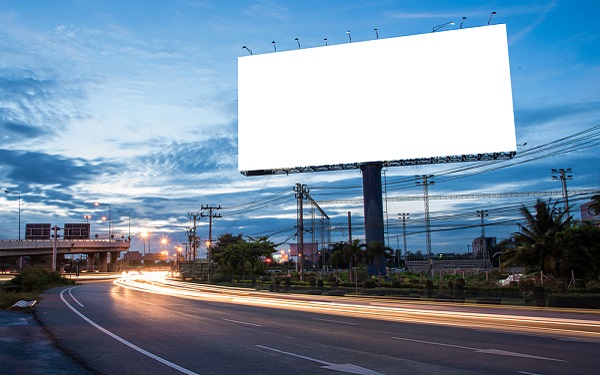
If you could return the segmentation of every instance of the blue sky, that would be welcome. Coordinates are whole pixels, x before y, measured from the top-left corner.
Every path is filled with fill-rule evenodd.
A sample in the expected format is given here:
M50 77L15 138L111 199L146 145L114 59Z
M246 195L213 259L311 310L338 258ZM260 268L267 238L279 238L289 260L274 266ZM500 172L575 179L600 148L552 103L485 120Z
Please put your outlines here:
M106 237L108 225L100 220L110 204L115 234L127 235L130 216L133 250L142 250L139 232L150 230L153 250L159 247L159 238L168 236L170 244L184 242L189 212L200 212L203 205L221 206L221 218L213 220L213 238L224 232L271 236L275 242L295 242L296 206L293 189L296 182L308 185L311 195L331 218L333 242L347 239L347 211L352 212L353 236L362 238L362 184L359 170L283 176L244 177L237 170L237 59L247 53L241 46L248 46L255 54L272 53L274 40L279 51L297 48L295 38L299 38L303 48L321 46L325 37L329 44L346 43L350 29L353 42L375 39L374 27L382 38L428 33L438 25L453 20L455 24L444 29L456 29L465 16L464 28L486 25L492 11L496 11L491 23L505 23L507 27L517 139L519 155L511 161L493 164L479 163L390 168L385 173L389 246L402 246L399 212L412 214L407 227L409 251L425 250L423 201L401 201L392 198L422 195L422 189L414 184L414 175L434 174L436 183L429 194L444 196L455 194L559 191L560 183L551 179L550 168L573 168L569 189L598 189L600 181L598 158L598 129L577 135L600 124L600 43L597 22L600 6L596 1L243 1L0 1L0 188L21 193L22 233L26 223L49 222L55 225L85 221L84 215L91 215L92 231ZM473 238L482 234L476 210L487 209L485 234L502 239L518 229L518 206L534 204L536 196L510 199L431 199L432 252L466 252ZM16 194L0 194L0 239L17 239L18 200ZM197 232L205 239L208 235L208 219L202 218ZM571 198L574 205L584 202L590 195ZM310 148L309 136L302 139L301 148ZM106 204L94 207L95 200Z

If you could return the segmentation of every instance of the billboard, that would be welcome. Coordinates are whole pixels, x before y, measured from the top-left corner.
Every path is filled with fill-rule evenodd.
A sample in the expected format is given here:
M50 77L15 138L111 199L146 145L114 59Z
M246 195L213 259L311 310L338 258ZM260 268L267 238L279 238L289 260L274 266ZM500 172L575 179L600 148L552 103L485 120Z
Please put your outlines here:
M50 240L51 236L51 223L27 223L25 230L25 240Z
M313 257L318 257L318 243L304 243L303 246L303 253L304 257L309 259L309 260ZM290 246L290 256L298 256L299 252L299 244L295 243L291 243Z
M63 230L63 238L68 239L89 239L90 231L90 223L65 223Z
M238 168L241 172L353 163L379 162L460 155L516 151L516 145L508 49L505 24L441 32L240 57L238 61Z

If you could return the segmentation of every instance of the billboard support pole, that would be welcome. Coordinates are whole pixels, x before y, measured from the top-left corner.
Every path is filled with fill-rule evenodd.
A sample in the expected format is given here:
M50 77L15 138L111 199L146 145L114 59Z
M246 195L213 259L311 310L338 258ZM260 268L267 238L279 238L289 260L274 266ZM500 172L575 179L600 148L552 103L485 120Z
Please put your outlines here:
M363 184L364 213L365 227L365 241L368 245L377 242L384 243L384 229L381 173L383 166L383 162L361 163L360 168L362 172ZM370 264L367 268L369 275L378 275L378 270L375 261L374 264ZM380 262L380 271L385 272L385 262Z

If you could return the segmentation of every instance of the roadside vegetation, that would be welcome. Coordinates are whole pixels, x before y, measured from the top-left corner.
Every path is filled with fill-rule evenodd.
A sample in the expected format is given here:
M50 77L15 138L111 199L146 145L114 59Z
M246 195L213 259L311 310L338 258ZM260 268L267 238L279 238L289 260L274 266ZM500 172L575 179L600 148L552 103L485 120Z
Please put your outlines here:
M0 309L6 309L10 308L17 302L21 300L30 301L39 299L39 294L46 289L57 286L67 285L71 285L75 282L65 278L58 272L51 271L46 267L39 265L34 265L25 268L23 271L10 280L0 285Z
M423 299L450 302L463 302L541 306L600 308L600 229L592 223L576 222L554 203L538 200L532 211L523 206L521 210L524 220L519 232L509 240L503 241L490 250L490 260L495 253L500 261L493 269L478 272L454 270L435 271L433 275L425 272L396 272L369 276L367 269L371 267L378 271L382 262L392 268L393 250L378 243L368 245L356 240L351 243L342 242L332 244L327 252L328 273L316 270L323 270L322 258L307 267L302 281L296 264L288 262L276 265L270 257L277 246L266 237L253 238L228 233L220 236L214 251L213 260L216 266L212 281L227 285L244 286L281 292L340 295L351 294L385 296L395 298ZM600 196L595 196L592 208L600 213ZM517 275L512 274L515 267L524 270ZM510 276L516 277L514 281L506 280Z

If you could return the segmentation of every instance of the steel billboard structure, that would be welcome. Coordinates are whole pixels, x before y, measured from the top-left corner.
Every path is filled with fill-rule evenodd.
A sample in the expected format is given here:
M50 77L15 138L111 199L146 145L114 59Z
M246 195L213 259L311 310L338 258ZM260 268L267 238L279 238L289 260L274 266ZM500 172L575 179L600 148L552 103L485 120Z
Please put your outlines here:
M516 155L516 141L506 26L502 24L481 27L257 55L243 56L238 59L238 171L247 176L358 169L362 171L365 221L365 239L367 243L384 240L381 171L383 167L509 159ZM303 147L290 148L291 141Z

